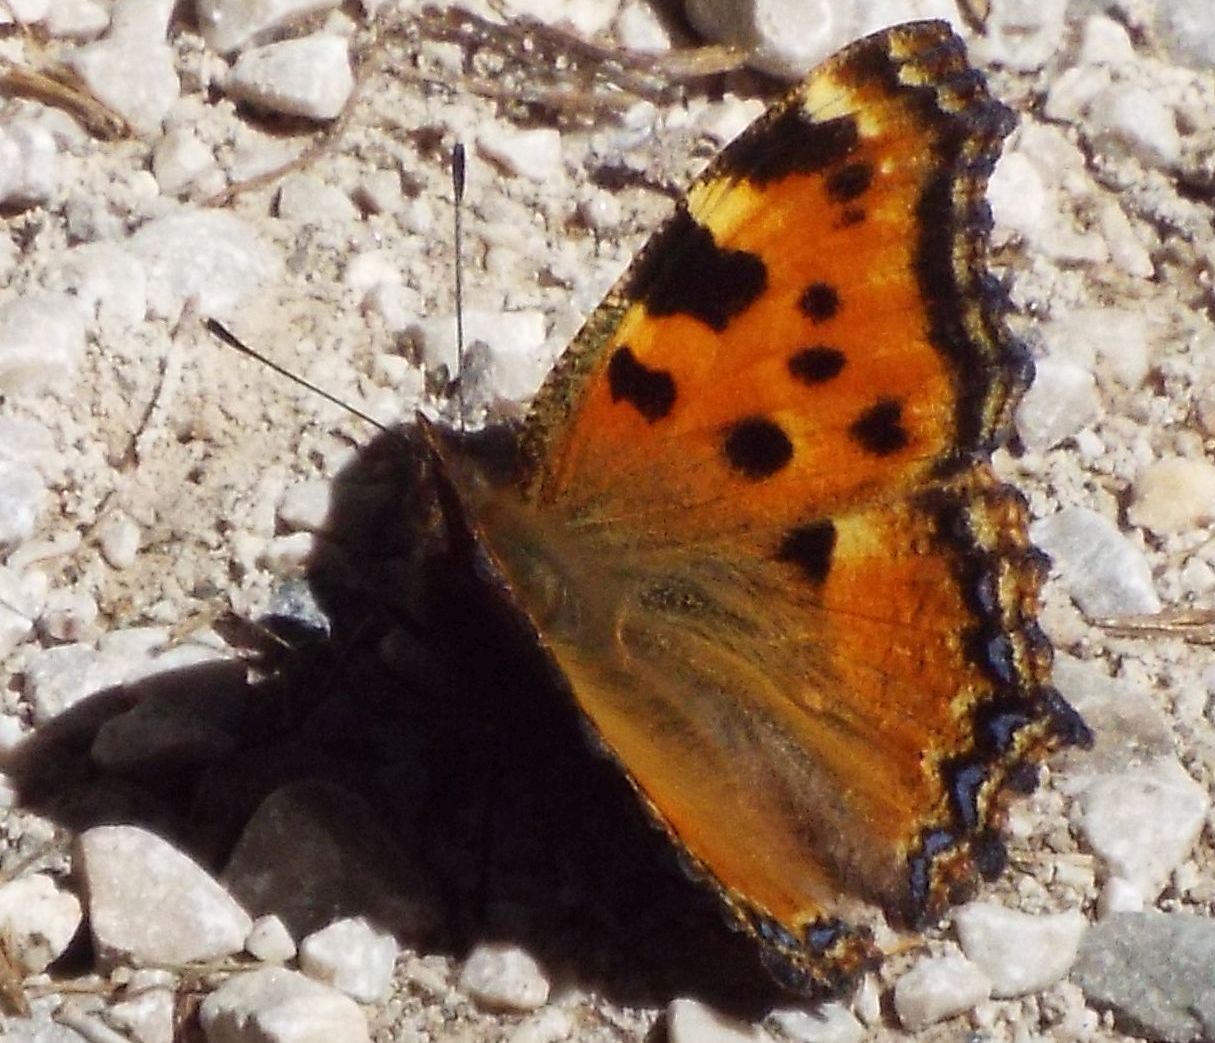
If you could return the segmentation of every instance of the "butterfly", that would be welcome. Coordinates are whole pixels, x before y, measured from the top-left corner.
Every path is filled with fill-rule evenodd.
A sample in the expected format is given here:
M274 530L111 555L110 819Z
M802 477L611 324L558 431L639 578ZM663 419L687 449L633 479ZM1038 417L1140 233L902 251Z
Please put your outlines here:
M992 97L946 22L926 21L886 29L834 55L727 147L698 179L553 368L513 441L510 467L489 467L460 436L425 424L439 474L444 509L538 642L588 722L697 875L718 892L733 923L757 938L764 961L784 985L806 992L839 987L881 957L864 917L874 906L921 926L1005 863L1000 831L1009 794L1033 788L1038 766L1052 749L1091 741L1084 722L1050 685L1051 646L1034 618L1048 561L1028 540L1026 501L993 473L989 453L1008 436L1010 412L1034 372L1028 354L1004 326L1005 297L984 266L991 218L983 192L1013 115Z

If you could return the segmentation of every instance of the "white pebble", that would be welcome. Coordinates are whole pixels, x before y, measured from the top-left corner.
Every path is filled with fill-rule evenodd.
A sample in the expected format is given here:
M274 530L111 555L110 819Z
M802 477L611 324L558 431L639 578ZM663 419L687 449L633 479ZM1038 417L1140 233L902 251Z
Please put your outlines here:
M1086 615L1094 619L1127 614L1151 614L1160 611L1160 601L1154 590L1150 566L1142 551L1120 532L1114 522L1090 508L1071 506L1036 521L1031 526L1031 539L1050 555L1067 591Z
M192 127L179 127L166 132L155 145L152 155L152 171L162 193L171 196L184 194L197 183L219 169L211 149L198 138Z
M265 243L248 223L231 213L208 210L177 213L148 222L131 237L127 248L142 261L148 277L148 309L152 316L176 320L187 302L192 302L201 314L223 318L232 314L242 302L279 274L282 265L277 253Z
M138 134L149 136L159 132L163 121L180 95L180 83L176 72L174 51L164 40L173 4L163 0L118 0L113 7L109 32L103 39L82 46L67 55L64 61L81 79L95 97L121 116Z
M137 989L129 985L125 991L126 998L108 1007L105 1013L108 1020L138 1043L173 1043L175 1036L175 1018L176 1008L174 992L170 987L146 987Z
M865 1027L847 1007L837 1002L819 1003L808 1011L794 1008L774 1011L770 1016L772 1021L780 1027L782 1034L794 1043L859 1043L866 1035Z
M1031 72L1040 68L1054 57L1064 36L1068 0L1003 0L998 5L993 4L984 22L983 34L975 38L974 59L986 63L997 63L1022 72Z
M281 219L298 221L301 225L318 227L333 223L342 224L352 223L358 219L358 210L350 196L342 189L308 173L296 172L284 178L277 195L277 213Z
M95 599L89 591L70 588L58 588L50 592L39 623L41 633L59 642L78 642L95 636L95 626L99 610Z
M243 52L231 70L227 85L228 92L233 98L272 112L318 120L331 120L340 115L354 87L347 41L333 35L315 35L303 38L283 41Z
M245 949L258 960L269 963L283 963L293 958L296 954L296 946L287 928L278 916L272 914L258 917L254 922L245 943Z
M755 0L749 3L722 3L717 0L684 0L685 13L692 26L708 40L736 47L745 53L747 63L758 70L781 79L798 80L856 33L856 4L837 0Z
M671 49L671 38L668 29L653 7L638 0L626 0L615 21L615 35L620 45L627 50L644 53L662 53Z
M465 345L481 343L489 347L491 357L501 359L505 371L512 366L522 366L528 371L522 375L505 372L501 374L507 385L521 386L523 396L532 392L545 371L545 361L538 356L545 339L545 319L540 311L500 312L468 310L464 316ZM422 360L428 368L435 369L444 366L454 375L457 368L455 317L445 315L421 320L409 328L420 351Z
M105 328L123 332L145 321L147 310L147 276L141 261L128 250L112 241L84 243L68 251L56 272L55 288L73 296L84 310Z
M1215 464L1205 460L1172 457L1160 460L1143 469L1136 478L1132 490L1132 500L1127 510L1127 518L1132 524L1146 528L1159 535L1193 532L1215 520Z
M141 531L139 525L127 514L119 509L108 514L100 520L94 531L104 558L108 564L117 569L129 568L136 561L141 541Z
M311 978L333 986L357 1001L364 1003L381 1002L390 990L398 948L391 935L373 928L362 918L345 918L303 938L299 948L299 968Z
M560 134L552 128L519 129L501 125L494 125L477 132L477 145L481 154L499 165L509 174L524 177L537 182L549 182L563 174L563 165Z
M30 655L24 674L24 693L31 706L35 725L42 725L86 697L119 684L124 680L125 668L121 660L100 653L87 645L73 644L39 650Z
M1036 165L1021 151L1009 151L999 160L990 178L988 189L988 198L995 224L993 240L1000 245L1018 237L1031 244L1038 240L1047 224L1048 192Z
M557 1007L548 1007L523 1020L505 1038L504 1043L557 1043L571 1038L578 1024L570 1011Z
M1209 0L1169 0L1155 5L1156 19L1155 28L1161 41L1170 51L1177 61L1208 69L1215 67L1215 23L1212 19Z
M58 189L61 181L61 171L59 151L53 136L42 124L33 120L18 118L0 127L0 207L22 209L48 201Z
M1179 163L1181 156L1181 139L1174 112L1160 96L1145 87L1133 84L1117 84L1101 92L1089 105L1087 130L1098 143L1128 151L1150 166L1172 168Z
M474 948L465 962L459 977L459 988L475 1002L483 1007L498 1010L530 1011L543 1006L548 999L550 984L537 961L522 948L504 943L485 943Z
M13 18L23 24L30 25L42 22L49 15L50 0L7 0L6 4L0 5L0 25L13 24Z
M273 967L233 975L201 1003L199 1021L209 1043L368 1043L370 1039L365 1016L355 1002L341 993L293 971Z
M679 998L669 1003L666 1012L667 1043L772 1043L772 1037L761 1027L728 1017L693 999Z
M992 996L1004 998L1037 993L1063 979L1074 961L1088 920L1077 909L1057 914L1032 915L991 903L971 902L954 911L954 923L963 952L992 980Z
M77 302L62 293L34 292L0 304L0 392L15 394L36 394L74 379L84 352L85 342L84 316Z
M1038 361L1035 380L1023 397L1016 411L1016 426L1026 448L1035 453L1045 452L1089 425L1100 414L1101 404L1094 376L1088 369L1069 360L1048 358Z
M897 981L894 988L894 1007L902 1026L916 1032L937 1022L969 1010L990 996L991 982L980 968L963 956L951 954L939 957L923 957Z
M256 559L258 564L279 576L291 576L299 574L313 555L315 548L314 534L308 532L295 532L274 537L263 543Z
M252 925L251 919L222 886L199 865L155 834L133 826L103 826L91 828L78 837L73 865L81 873L89 900L89 921L96 951L105 963L129 961L139 964L174 964L218 959L240 951Z
M56 0L43 24L48 34L54 38L84 41L93 39L101 35L110 25L110 13L107 7L92 0Z
M213 50L225 54L238 48L257 37L270 36L269 30L285 27L321 12L330 10L338 6L338 0L227 0L200 0L195 10L199 28L206 42Z
M1108 874L1120 877L1136 888L1145 902L1154 902L1174 871L1189 855L1203 829L1211 800L1205 788L1195 781L1175 758L1167 755L1117 773L1099 776L1086 787L1080 799L1079 829L1093 852L1104 861Z
M290 531L320 532L326 529L332 502L333 486L331 482L318 480L296 482L285 489L277 513L277 519Z
M1097 911L1099 918L1103 919L1117 913L1138 913L1144 910L1146 903L1140 888L1133 883L1119 876L1113 875L1105 880L1098 896Z
M0 934L5 940L5 954L8 959L15 961L25 974L38 974L66 950L82 919L81 905L75 896L68 892L59 890L50 876L39 872L0 884Z
M37 470L21 463L0 459L0 552L8 551L28 541L34 533L38 517L46 498L46 482Z
M1099 14L1089 16L1084 22L1079 59L1082 64L1097 64L1120 65L1132 62L1135 57L1133 44L1128 33L1122 25L1110 18Z
M361 297L375 287L384 283L400 284L402 280L401 270L398 263L387 250L368 250L354 255L347 264L343 276L343 284Z
M49 581L45 573L39 570L31 570L24 573L7 566L0 566L0 660L4 659L8 654L30 635L46 604ZM0 751L4 744L0 740ZM0 508L0 518L4 514Z

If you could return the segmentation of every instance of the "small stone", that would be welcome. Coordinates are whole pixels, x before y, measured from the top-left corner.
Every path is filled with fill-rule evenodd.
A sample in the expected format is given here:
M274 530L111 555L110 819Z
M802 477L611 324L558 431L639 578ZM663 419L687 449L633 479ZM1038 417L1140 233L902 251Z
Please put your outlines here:
M50 592L39 623L39 629L43 635L59 642L80 642L95 637L95 626L99 610L95 599L86 591L70 589L55 589Z
M400 210L404 202L404 197L400 173L395 170L382 169L368 171L362 175L352 194L352 198L361 209L370 214L395 214Z
M253 921L206 871L155 834L132 826L102 826L89 829L78 837L73 862L83 879L95 949L104 963L127 961L139 964L178 964L222 958L242 950Z
M1104 15L1096 14L1089 16L1084 22L1079 59L1082 64L1093 64L1122 65L1135 61L1134 46L1124 26Z
M1195 782L1175 758L1162 757L1117 773L1099 776L1087 785L1079 800L1078 827L1092 851L1105 862L1109 873L1130 882L1148 903L1155 900L1168 882L1173 871L1188 857L1202 831L1211 802L1205 787Z
M160 986L140 989L129 987L126 991L127 998L111 1005L104 1011L107 1020L124 1032L136 1043L175 1043L175 1002L173 990L168 987Z
M297 951L295 943L286 927L278 916L271 914L258 917L255 921L245 943L245 950L262 962L283 963L293 958Z
M922 958L896 982L894 990L894 1007L902 1025L909 1030L917 1031L937 1022L967 1011L990 996L991 982L979 967L961 955L952 955Z
M228 92L235 99L271 112L321 121L333 120L340 115L354 87L347 41L337 36L315 35L271 44L243 52L233 67L227 83Z
M46 498L46 482L36 469L19 463L0 459L0 552L10 550L30 540L35 531L38 518Z
M86 697L120 684L127 673L122 661L82 644L71 644L40 650L29 656L24 673L24 695L30 704L35 725L41 726Z
M1175 168L1180 163L1182 147L1174 111L1157 93L1136 84L1116 84L1098 94L1088 107L1088 133L1101 146L1129 152L1151 167Z
M1103 920L1118 913L1136 913L1144 911L1147 904L1139 887L1129 881L1117 876L1110 876L1103 882L1098 898L1097 910L1099 919Z
M1033 452L1044 452L1075 435L1099 416L1101 404L1094 376L1088 369L1068 360L1046 358L1038 362L1035 380L1023 397L1016 411L1016 426L1026 448Z
M0 127L0 206L9 209L25 209L48 201L59 189L61 174L59 151L53 136L41 123L31 119L18 118Z
M1058 914L1031 915L990 903L972 902L956 909L953 919L964 954L985 973L992 983L992 995L998 998L1014 997L1039 992L1063 979L1074 961L1083 934L1088 925L1082 913L1074 910Z
M1090 619L1130 614L1154 614L1162 607L1153 587L1150 567L1141 550L1128 540L1108 518L1089 508L1076 506L1065 508L1031 524L1031 539L1050 555L1064 585L1075 602Z
M277 513L278 521L290 531L321 532L326 530L332 503L333 486L331 482L316 480L298 482L286 488Z
M1159 335L1155 321L1143 312L1124 308L1106 307L1077 309L1045 325L1041 331L1052 358L1069 359L1094 371L1100 383L1107 385L1113 383L1132 390L1142 385L1150 370L1152 344Z
M501 385L495 384L495 390L503 397L511 397L508 391L518 391L520 399L534 392L548 367L539 353L545 342L545 318L540 311L494 312L471 310L464 313L465 345L470 348L479 343L487 346L495 370L493 377L501 377ZM454 317L445 315L422 320L411 326L409 331L419 349L422 360L429 369L446 368L449 374L454 374L458 367L456 338Z
M147 272L150 315L176 321L188 301L193 303L199 314L224 318L234 313L239 305L278 275L282 266L277 253L260 238L250 225L232 213L209 211L185 211L148 222L131 237L127 246L140 259Z
M479 1005L492 1010L530 1011L543 1006L548 999L550 984L536 960L522 948L504 943L485 943L474 948L466 960L459 976L459 988Z
M626 0L617 16L615 24L615 36L621 46L627 50L642 53L662 53L670 50L672 45L669 31L652 6L637 0Z
M795 1043L859 1043L866 1035L866 1029L847 1007L837 1002L825 1002L809 1010L796 1009L776 1010L769 1017L781 1030L782 1035Z
M141 261L128 250L115 242L84 243L69 251L57 271L54 288L69 295L77 301L82 312L95 319L102 327L123 333L144 322L147 312L147 276Z
M94 531L104 558L108 564L117 569L125 569L134 564L137 558L141 540L141 531L139 525L127 514L119 509L107 515L99 522Z
M397 955L397 944L389 934L373 929L362 917L343 919L305 937L299 947L299 968L311 978L333 986L361 1003L374 1003L384 1000L391 986L393 970Z
M167 0L117 0L113 8L109 32L103 39L81 46L66 56L63 62L78 75L94 96L123 118L138 134L149 136L159 132L163 121L180 95L180 83L176 72L173 49L164 41L173 4Z
M726 1016L695 1000L687 998L678 998L669 1003L666 1012L666 1036L668 1043L772 1043L772 1038L763 1028Z
M370 1038L365 1017L356 1003L348 997L299 973L281 968L265 968L234 975L201 1002L199 1021L209 1043L369 1043Z
M257 913L272 911L279 915L294 937L302 937L331 923L334 916L362 915L397 937L406 938L432 926L435 902L428 894L428 879L393 836L386 831L381 817L358 794L332 783L315 780L291 783L268 795L249 820L224 870L224 881L245 906ZM294 856L285 861L280 853L289 849Z
M384 284L401 284L402 276L398 263L388 251L376 249L364 251L354 255L347 264L343 276L343 284L358 296L362 297L375 287Z
M4 948L7 959L16 963L26 975L40 973L65 951L81 922L82 916L80 903L74 895L58 889L50 876L39 872L0 884L0 937L4 937Z
M862 979L853 996L852 1007L857 1017L866 1028L873 1029L882 1022L881 990L875 975L869 974Z
M1215 923L1205 916L1152 912L1113 915L1091 928L1084 938L1072 976L1090 1003L1113 1010L1119 1031L1168 1043L1188 1043L1215 1038L1215 990L1210 969L1215 965Z
M152 171L162 193L169 196L184 195L196 184L218 169L218 165L211 149L198 138L193 128L180 126L169 131L156 143L152 156Z
M322 227L328 224L348 225L357 221L359 216L357 208L347 192L335 185L329 184L313 174L296 172L283 179L278 192L276 202L276 211L280 219L297 221L304 226Z
M1215 518L1215 465L1205 460L1172 457L1160 460L1146 467L1134 480L1132 500L1127 510L1127 518L1132 524L1146 528L1159 535L1193 532L1210 524Z
M179 770L215 763L231 755L237 747L236 737L249 706L244 666L237 660L217 660L206 665L198 664L185 691L158 679L158 674L150 674L131 687L138 700L132 708L102 723L89 750L93 763L106 771L133 776L155 775L172 768Z
M42 25L51 38L85 41L94 39L106 31L110 23L110 12L105 6L92 0L56 0Z
M495 125L477 132L477 145L481 154L499 165L509 174L524 177L537 182L547 183L562 176L564 172L560 133L553 128L539 128L522 130L500 125Z
M993 4L984 22L983 35L976 37L972 60L1003 65L1021 72L1032 72L1041 68L1057 54L1060 40L1065 36L1065 17L1067 13L1067 0L1005 0L997 5Z
M1017 238L1032 243L1040 239L1048 223L1049 194L1036 165L1021 151L1009 151L999 160L989 180L988 199L995 224L993 238L999 245Z
M49 584L45 573L36 570L23 574L0 564L0 661L4 660L13 650L31 634L45 604Z
M1176 61L1202 69L1215 68L1215 24L1210 17L1211 13L1207 0L1162 0L1155 6L1156 18L1155 27L1161 42Z
M322 12L331 10L339 6L338 0L259 0L255 3L244 0L200 0L196 12L200 31L208 45L222 55L235 50L256 38L271 36L270 31L285 28Z
M85 341L84 315L76 302L66 295L46 292L33 292L9 300L0 305L0 393L21 394L38 394L74 379L84 353Z
M257 556L257 565L280 577L292 577L300 575L314 555L316 546L313 534L309 532L296 532L274 537L265 542Z

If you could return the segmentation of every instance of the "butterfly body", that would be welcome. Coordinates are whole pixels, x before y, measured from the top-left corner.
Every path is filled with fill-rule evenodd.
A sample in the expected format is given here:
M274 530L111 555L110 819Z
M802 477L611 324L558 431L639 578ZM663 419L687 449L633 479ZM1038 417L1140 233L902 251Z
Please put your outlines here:
M431 436L471 536L597 734L696 872L712 884L784 982L805 990L836 985L872 963L878 953L861 923L874 904L916 923L936 914L974 879L1003 865L998 833L1008 789L1020 788L1052 747L1086 740L1084 724L1049 686L1050 648L1034 620L1045 559L1028 543L1025 501L993 474L987 455L1005 436L1011 404L1033 374L1025 352L1003 329L1000 300L982 266L990 219L981 193L1011 118L966 63L961 44L944 23L911 23L859 41L829 61L733 143L698 181L553 370L518 438L516 466L491 480L456 440Z

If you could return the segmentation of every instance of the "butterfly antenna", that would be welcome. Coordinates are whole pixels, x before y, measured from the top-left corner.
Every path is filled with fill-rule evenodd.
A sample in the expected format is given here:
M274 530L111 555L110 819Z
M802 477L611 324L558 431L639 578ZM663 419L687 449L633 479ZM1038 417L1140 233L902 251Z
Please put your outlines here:
M273 371L366 422L382 433L399 437L399 433L363 411L281 365L245 344L215 318L208 318L204 320L204 327L222 343L259 362Z
M464 352L463 277L463 201L465 188L466 160L465 148L462 141L456 141L452 153L452 184L454 204L453 213L454 267L456 342L457 365L456 384L460 431L465 431L465 402L464 379L465 375Z

